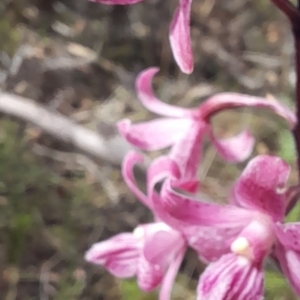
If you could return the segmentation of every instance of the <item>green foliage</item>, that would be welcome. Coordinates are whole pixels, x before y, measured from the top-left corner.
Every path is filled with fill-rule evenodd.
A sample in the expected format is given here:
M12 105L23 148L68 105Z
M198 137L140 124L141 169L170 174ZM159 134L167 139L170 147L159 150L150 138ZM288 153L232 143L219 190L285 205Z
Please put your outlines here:
M132 280L120 280L120 293L122 296L122 300L130 300L134 299L145 300L156 300L157 298L157 293L155 292L149 293L145 293L141 291L137 285L136 280L134 279Z
M300 203L298 202L288 215L285 219L287 223L288 222L296 222L300 220Z
M279 139L278 137L279 143L279 150L278 155L280 156L288 162L291 163L295 162L296 157L295 146L294 140L290 131L286 129L282 129L279 134Z
M7 235L8 239L7 244L7 250L8 262L13 264L17 264L22 254L26 237L32 226L34 222L32 216L29 214L23 214L20 212L14 215L7 229Z
M57 293L54 298L54 300L60 300L71 299L69 300L75 299L79 299L80 296L85 286L85 277L83 273L81 277L81 270L75 270L74 269L72 273L72 268L68 268L61 276L59 281L58 284Z
M38 220L38 207L47 197L47 186L53 182L53 180L50 175L37 165L32 156L26 150L24 140L18 131L18 126L12 122L8 121L1 121L0 138L0 195L2 200L2 204L0 212L0 228L5 232L7 241L7 249L8 261L13 264L17 264L21 256L26 238L33 225L37 224Z
M295 300L297 299L291 291L291 290L285 278L280 273L271 271L266 271L265 274L265 281L266 299L275 300Z
M74 246L76 240L74 228L74 224L76 221L72 219L73 199L79 200L73 196L77 191L76 187L69 185L64 186L64 182L58 176L51 173L45 167L42 161L31 152L27 147L28 143L24 135L20 130L18 125L9 121L0 121L0 129L0 234L2 231L5 238L7 261L11 264L18 264L21 258L27 238L36 234L38 230L47 230L52 244L67 257L74 257L76 250ZM46 228L44 224L44 218L51 218L51 214L61 222L60 224ZM79 193L84 200L88 191L84 190ZM59 194L62 189L63 195Z
M8 54L11 57L14 53L16 48L17 48L21 38L21 34L18 29L10 24L8 20L4 18L0 18L0 32L1 50Z

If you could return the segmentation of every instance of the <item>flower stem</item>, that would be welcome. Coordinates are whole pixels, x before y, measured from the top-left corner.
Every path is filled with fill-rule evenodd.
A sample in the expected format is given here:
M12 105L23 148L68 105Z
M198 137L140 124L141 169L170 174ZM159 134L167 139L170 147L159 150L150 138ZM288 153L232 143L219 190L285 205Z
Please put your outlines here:
M296 82L295 99L297 120L300 121L300 0L298 0L298 7L294 6L289 0L270 0L274 5L287 16L291 24L293 34L295 42L295 60ZM298 177L300 177L300 125L298 121L293 131L296 146L297 154L297 159Z
M293 131L295 142L296 143L297 157L298 176L299 178L300 170L300 122L299 124L300 116L300 16L299 19L297 23L293 25L293 33L295 40L295 54L296 58L295 62L296 76L296 91L295 99L296 105L297 123Z
M296 22L298 17L299 18L300 15L299 10L288 0L271 0L272 3L289 18L293 26L295 22L295 20ZM300 0L298 0L298 7L300 4ZM298 21L300 20L298 18Z

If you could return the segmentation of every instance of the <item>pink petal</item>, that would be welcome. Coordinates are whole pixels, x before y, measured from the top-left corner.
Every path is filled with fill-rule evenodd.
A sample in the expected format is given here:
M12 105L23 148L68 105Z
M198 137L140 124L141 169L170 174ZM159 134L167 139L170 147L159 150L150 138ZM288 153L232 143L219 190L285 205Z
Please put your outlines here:
M171 296L171 290L173 286L174 282L185 253L185 249L183 248L182 248L170 265L164 277L159 294L159 300L170 300Z
M193 197L180 194L173 190L170 185L170 182L166 181L163 187L161 198L163 208L173 217L181 221L191 225L204 226L212 226L221 228L224 227L229 227L244 226L248 224L256 217L256 213L231 205L221 205L213 203L207 203Z
M163 222L148 224L143 227L145 230L145 239L143 247L143 251L139 262L137 274L139 287L147 292L157 287L163 280L162 290L160 294L160 299L164 300L168 300L170 296L170 290L173 282L186 249L185 242L180 233L172 229ZM164 279L165 275L167 279Z
M154 161L148 170L147 175L148 180L147 189L147 196L141 191L136 182L134 177L133 170L136 163L143 163L143 157L139 154L131 150L125 157L123 161L122 170L123 178L125 182L129 188L141 202L147 206L151 210L155 217L157 221L161 220L166 222L172 225L177 225L179 222L167 214L163 209L160 200L158 200L159 196L154 189L156 184L163 179L168 177L172 180L178 179L180 175L177 165L169 158L165 156L161 156ZM155 200L156 205L153 205L153 199L157 199Z
M153 166L148 169L147 178L147 196L143 193L141 191L137 185L135 179L134 180L133 168L135 164L143 161L143 157L139 154L131 150L125 157L123 163L122 171L123 177L126 183L131 190L147 207L151 209L157 221L161 220L169 224L168 220L173 224L177 224L177 221L170 217L162 208L160 199L158 200L159 196L154 189L155 185L163 179L167 177L173 179L179 177L179 171L176 164L169 158L164 156L160 157L153 162ZM153 205L155 201L156 205Z
M234 206L224 205L220 205L212 203L205 203L190 197L181 195L173 191L168 186L166 181L161 199L164 212L177 221L177 223L171 219L164 218L164 220L182 232L186 238L190 247L194 249L202 260L207 261L214 261L224 254L228 253L231 244L248 224L256 217L255 213L244 210Z
M247 239L252 247L251 256L254 261L261 261L269 254L269 250L274 241L273 221L267 222L266 218L263 218L261 222L258 215L257 219L253 219L250 223L232 227L228 223L228 226L216 227L208 227L196 226L188 230L184 227L181 231L185 234L189 244L198 254L202 260L210 261L214 261L230 251L231 245L239 236Z
M299 252L298 252L291 250L285 248L282 244L278 243L276 246L275 251L276 256L278 259L282 270L285 276L288 280L290 284L296 292L299 296L300 294L300 272L299 274L300 266L300 256Z
M194 194L198 191L200 186L200 182L196 179L190 179L186 180L183 180L177 181L172 184L174 188L177 188L184 191Z
M161 269L166 269L167 267L178 253L180 249L185 248L185 242L181 234L177 231L170 229L168 230L162 230L155 233L147 238L146 238L144 246L144 255L147 260L151 263L160 266Z
M168 211L164 209L163 201L161 201L160 195L156 192L155 187L158 183L164 179L167 179L167 181L171 181L176 183L179 182L180 176L180 172L177 164L173 160L166 156L160 156L152 162L150 166L147 171L147 191L148 195L152 200L153 206L156 216L158 216L160 220L173 227L177 229L180 228L181 224L182 224L181 220L174 218L170 215Z
M191 227L182 226L182 231L188 241L188 245L197 253L199 257L202 261L207 263L216 261L222 256L230 252L230 247L233 242L241 233L245 226L241 225L242 226L216 228L216 227L190 226Z
M162 282L164 275L165 270L161 269L160 265L155 265L151 263L149 263L147 259L142 255L141 256L138 264L137 277L137 281L140 288L145 291L150 291L154 289Z
M133 170L134 166L138 163L142 163L144 161L143 157L139 154L133 151L132 151L127 154L123 160L122 167L122 172L123 178L128 187L139 200L150 209L152 209L152 203L151 199L144 194L140 189L137 184L134 177Z
M132 234L128 233L123 233L115 236L105 241L94 244L85 254L85 258L87 261L95 264L104 266L107 270L115 276L121 278L126 278L131 277L135 275L137 270L137 263L139 258L140 248L139 242L137 240Z
M91 2L95 2L108 5L128 5L138 3L143 1L145 0L90 0Z
M155 185L165 178L169 178L167 179L172 181L179 180L181 175L177 164L171 159L167 156L161 156L157 158L156 158L149 167L147 171L147 180L148 196L152 196L153 192L155 192Z
M162 118L154 120L131 125L130 121L126 119L121 121L117 124L120 134L130 143L136 147L142 150L153 151L163 149L168 147L179 141L186 132L190 128L192 121L191 119L180 119Z
M269 99L242 94L234 93L220 93L211 97L202 104L200 110L200 114L204 119L208 119L221 110L242 107L249 107L266 108L270 109L278 115L285 119L291 128L295 127L296 121L296 116L294 112L282 104L278 101L274 99Z
M203 202L196 198L180 194L173 190L170 183L180 179L177 166L169 157L162 156L155 160L153 162L148 169L147 176L148 196L154 201L153 205L160 211L174 219L181 224L185 223L192 225L226 227L244 226L251 222L256 215L256 213L250 212L242 208L231 205L222 205ZM155 196L155 185L164 178L169 178L164 182L161 193L161 196Z
M211 133L211 139L219 154L226 160L230 162L239 162L243 161L249 157L252 153L255 142L254 138L248 131L244 131L239 134L233 137L222 139L216 139Z
M156 192L155 187L158 183L164 179L170 180L176 182L177 182L180 177L180 173L177 164L173 160L166 156L160 156L152 162L147 171L147 189L148 197L152 200L153 210L157 218L167 224L176 229L180 228L181 222L171 216L164 208L161 199L160 195Z
M191 117L192 113L192 110L187 109L174 106L163 102L158 99L155 95L152 88L152 84L153 78L160 69L152 67L141 72L138 76L136 82L136 89L138 97L144 106L150 111L157 114L170 117L176 117L180 118Z
M275 232L279 241L285 248L290 249L294 251L299 251L300 253L300 224L299 222L295 223L292 223L282 224L278 222L275 227Z
M241 207L260 211L268 214L276 221L280 221L284 218L285 212L285 194L283 188L285 185L289 176L290 168L288 164L278 157L265 155L260 155L250 161L238 180L234 187L233 192L235 200Z
M204 273L201 276L197 289L197 300L228 300L226 299L235 300L255 299L259 300L263 298L263 274L261 266L257 267L244 257L240 257L233 254L228 254L223 256L216 262L208 266Z
M189 74L193 72L194 65L193 58L190 33L190 17L192 0L180 0L179 5L174 14L172 22L170 28L170 33L169 37L174 57L176 61L182 72Z
M199 165L202 153L202 146L204 136L208 128L206 123L199 121L194 121L186 133L179 142L174 145L171 151L169 156L176 162L180 170L181 174L182 187L189 181L196 182L198 178L196 178ZM175 185L179 187L181 185Z
M171 216L168 211L164 209L163 201L161 200L161 196L156 192L155 187L158 183L164 179L177 183L180 177L180 173L177 164L173 160L166 156L161 156L153 161L147 171L147 182L148 196L152 201L153 211L157 219L164 222L173 228L181 231L182 227L184 223L182 221ZM187 182L188 184L192 182Z
M194 217L197 221L186 218L182 218L176 213L172 214L173 207L171 207L171 213L165 202L169 200L165 198L165 190L161 198L154 190L155 185L164 178L168 177L172 182L178 178L178 172L173 162L167 157L160 157L154 161L148 170L148 194L153 201L155 213L160 219L179 231L184 235L189 244L198 254L203 260L210 261L216 260L223 254L228 252L232 242L239 234L251 221L256 216L238 208L228 216L228 219L224 220L224 216L223 205L219 214L222 215L222 220L218 214L218 205L214 204L208 207L206 206L211 204L193 201L197 207L190 207L192 210L196 208ZM179 205L178 211L185 210L191 200L186 200L175 198L174 203ZM199 226L199 216L201 222L203 217L206 226L209 222L210 227ZM205 206L205 212L202 214L197 204ZM168 184L165 182L163 186L163 191ZM219 218L222 223L216 222ZM240 214L241 210L244 213ZM181 195L179 197L185 197Z
M160 196L155 192L154 188L156 184L166 176L173 182L178 178L178 171L176 171L176 165L167 157L160 157L154 161L148 170L148 195L152 199L156 214L160 219L179 231L184 235L189 244L198 254L204 260L209 261L213 261L229 251L231 243L252 220L256 216L246 211L232 206L233 211L227 210L225 206L220 206L216 204L210 204L192 200L174 192L175 196L169 194L170 182L164 182L162 190L162 195ZM186 209L194 213L193 218L190 218L190 215L182 216L181 211L185 214ZM203 223L210 226L204 228ZM223 214L227 212L228 218Z

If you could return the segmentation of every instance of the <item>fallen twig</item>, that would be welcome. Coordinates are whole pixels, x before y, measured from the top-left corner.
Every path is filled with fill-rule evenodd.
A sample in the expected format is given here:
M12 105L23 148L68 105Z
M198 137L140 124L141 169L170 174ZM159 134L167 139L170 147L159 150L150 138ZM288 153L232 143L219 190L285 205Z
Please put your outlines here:
M117 165L120 165L124 156L132 147L114 130L113 125L110 131L96 132L76 123L69 118L57 112L51 111L45 107L29 99L12 94L0 92L0 112L5 114L30 123L36 126L44 132L49 134L55 138L69 144L73 145L77 151L82 153L94 159L101 159Z

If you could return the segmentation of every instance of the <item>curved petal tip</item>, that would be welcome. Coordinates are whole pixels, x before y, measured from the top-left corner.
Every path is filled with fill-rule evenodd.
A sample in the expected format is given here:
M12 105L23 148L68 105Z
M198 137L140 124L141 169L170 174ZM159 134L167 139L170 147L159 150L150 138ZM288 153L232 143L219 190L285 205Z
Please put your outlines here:
M170 33L169 37L174 57L176 61L182 72L190 75L193 71L194 65L192 49L190 34L190 16L191 6L192 0L181 0L178 7L175 12L173 18L170 28Z

